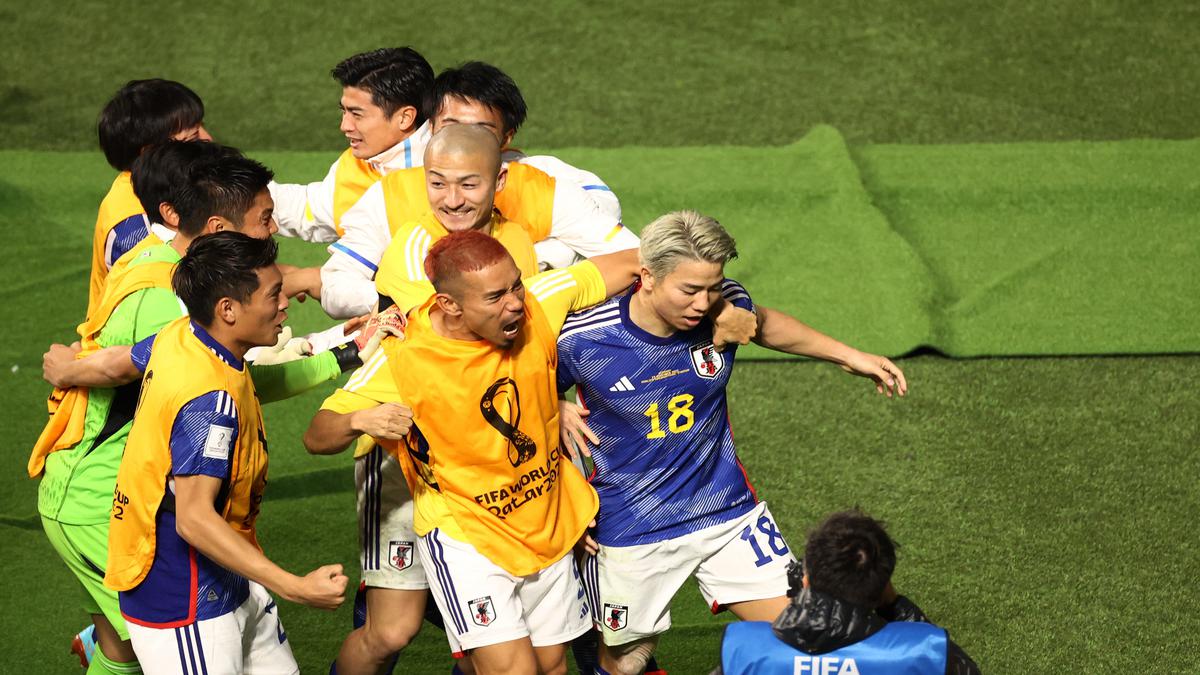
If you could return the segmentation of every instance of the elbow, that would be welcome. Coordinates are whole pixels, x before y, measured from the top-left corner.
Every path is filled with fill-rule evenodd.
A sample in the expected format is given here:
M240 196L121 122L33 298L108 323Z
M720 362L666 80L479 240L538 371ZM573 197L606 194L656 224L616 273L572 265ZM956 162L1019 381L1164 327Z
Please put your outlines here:
M141 372L135 367L130 359L126 358L122 358L106 365L103 369L104 378L118 386L132 382L140 376Z
M177 509L176 514L176 531L179 536L191 545L195 547L197 540L201 539L200 534L202 517L188 509Z
M304 446L308 453L312 455L331 455L341 451L344 447L336 447L331 445L327 440L323 438L316 424L312 424L306 431L302 440Z
M303 435L302 442L308 453L312 455L320 455L327 454L319 443L319 440L311 425Z

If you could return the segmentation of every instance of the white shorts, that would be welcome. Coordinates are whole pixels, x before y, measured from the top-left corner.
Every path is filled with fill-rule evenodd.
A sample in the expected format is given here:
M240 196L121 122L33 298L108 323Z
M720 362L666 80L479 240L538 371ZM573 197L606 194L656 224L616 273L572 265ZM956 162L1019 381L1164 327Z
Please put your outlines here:
M590 603L596 608L596 625L603 633L605 645L620 645L666 632L671 626L670 603L689 576L695 575L702 595L714 614L733 603L785 596L788 589L787 567L795 558L775 523L765 502L761 502L744 516L678 537L654 543L624 547L600 546L598 554L584 562L584 577Z
M534 647L564 644L589 631L593 622L573 556L570 552L556 562L532 575L517 577L500 568L470 545L456 540L435 529L419 540L418 547L426 567L437 582L431 585L431 590L443 618L452 653L459 654L471 649L528 637Z
M300 672L281 622L275 602L263 586L251 580L249 597L236 609L217 618L197 621L179 628L151 628L127 621L131 641L143 672L147 675L292 675Z
M417 537L413 528L413 502L400 465L397 459L381 447L375 446L371 452L356 459L355 474L360 542L360 561L362 577L368 587L408 590L423 590L430 587L416 549Z

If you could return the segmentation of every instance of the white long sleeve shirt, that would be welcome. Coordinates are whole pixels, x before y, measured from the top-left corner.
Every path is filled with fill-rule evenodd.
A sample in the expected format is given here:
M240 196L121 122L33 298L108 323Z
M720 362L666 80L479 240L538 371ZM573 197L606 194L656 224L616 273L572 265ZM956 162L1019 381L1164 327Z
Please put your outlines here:
M505 162L516 161L534 166L556 179L550 238L534 244L540 267L564 268L578 259L638 247L638 237L620 224L620 201L596 174L574 167L552 156L526 156L509 150L504 156ZM376 182L343 217L341 225L345 234L329 247L330 257L321 270L322 288L321 305L332 318L347 318L371 311L378 299L373 277L392 238L382 185Z
M307 184L283 184L272 181L268 186L275 204L274 215L281 236L295 237L308 241L328 243L338 239L334 214L334 208L337 186L338 161L334 161L324 180ZM370 166L384 175L392 171L422 165L424 152L431 135L431 124L427 121L408 138L366 161Z

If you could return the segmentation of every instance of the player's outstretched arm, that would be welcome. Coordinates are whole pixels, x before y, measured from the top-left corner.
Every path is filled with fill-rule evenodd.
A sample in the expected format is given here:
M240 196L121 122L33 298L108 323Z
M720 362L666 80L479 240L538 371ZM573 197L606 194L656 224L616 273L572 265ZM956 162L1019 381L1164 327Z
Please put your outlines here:
M330 257L323 265L320 272L320 296L322 307L330 317L342 319L370 312L378 300L374 278L391 238L382 186L376 182L343 216L341 222L344 234L329 247Z
M112 388L138 379L142 374L130 357L132 347L125 345L104 348L83 358L76 359L80 346L76 343L70 346L55 344L43 355L43 375L45 380L54 386L62 388L79 387Z
M761 346L781 352L811 357L835 363L851 374L869 378L875 383L877 391L890 397L895 393L903 397L907 392L907 383L903 372L887 358L860 351L819 332L787 314L760 305L756 307L759 324L759 331L755 342Z
M307 297L312 297L319 300L321 295L322 283L320 273L321 267L304 267L288 266L280 265L283 276L283 294L289 298L296 298L301 302Z
M641 268L637 249L635 248L589 258L588 261L596 265L604 280L607 299L627 289L636 281Z
M380 440L401 440L410 432L412 424L412 410L402 404L388 402L364 409L346 413L341 413L326 409L319 410L314 417L304 435L303 440L305 446L311 454L336 454L346 449L355 439L364 434Z
M270 560L257 548L238 535L213 508L222 484L221 479L205 475L174 476L176 504L176 530L183 539L216 563L246 578L257 582L287 600L312 607L330 610L336 609L343 601L348 578L342 573L342 566L337 564L322 566L302 578L285 571Z

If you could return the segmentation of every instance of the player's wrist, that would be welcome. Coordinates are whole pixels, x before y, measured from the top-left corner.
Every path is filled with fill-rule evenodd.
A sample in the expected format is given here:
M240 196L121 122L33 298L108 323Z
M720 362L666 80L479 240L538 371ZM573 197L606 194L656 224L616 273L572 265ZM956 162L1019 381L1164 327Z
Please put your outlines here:
M303 579L293 574L279 568L277 578L273 583L265 584L270 590L283 599L295 603L301 603Z
M366 429L367 423L365 419L366 410L358 410L348 414L348 425L351 437L356 437L360 435L368 433Z

